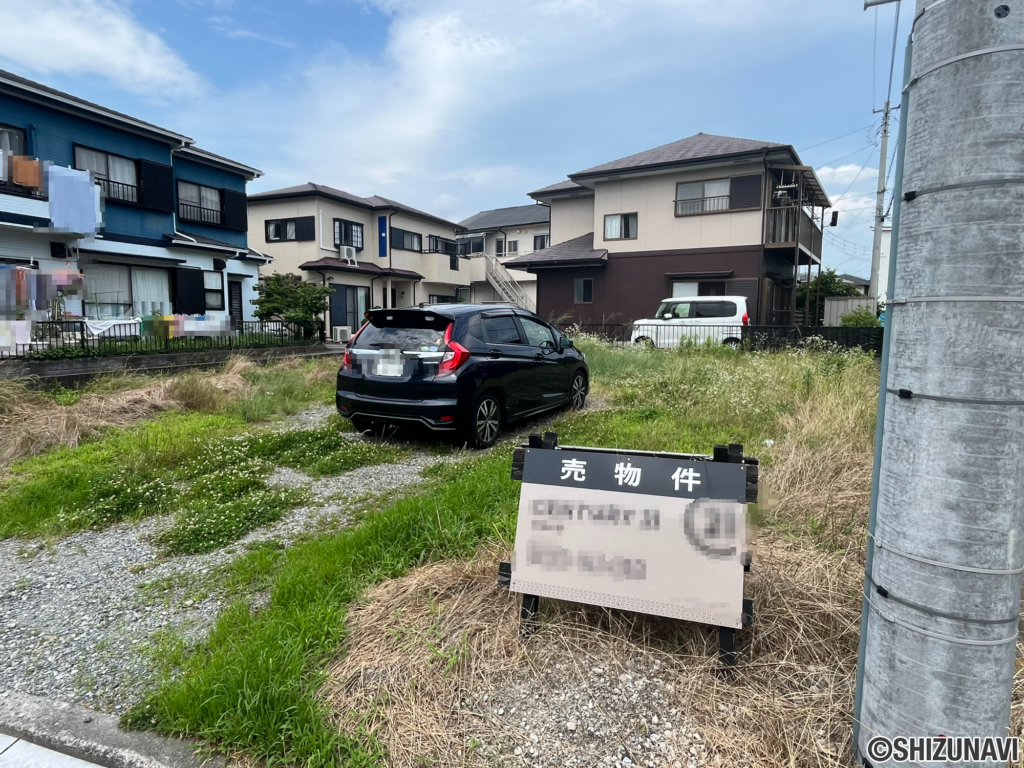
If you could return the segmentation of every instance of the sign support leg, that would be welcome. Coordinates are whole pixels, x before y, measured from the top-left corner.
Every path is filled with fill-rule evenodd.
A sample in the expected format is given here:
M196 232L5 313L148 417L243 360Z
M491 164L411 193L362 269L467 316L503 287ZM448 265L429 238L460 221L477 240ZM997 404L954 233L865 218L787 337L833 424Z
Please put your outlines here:
M522 640L525 641L536 632L538 624L537 618L537 614L539 610L539 596L526 594L523 594L522 604L520 618L520 635Z
M734 666L736 661L735 644L735 637L736 629L729 627L719 627L719 655L723 666L728 667Z

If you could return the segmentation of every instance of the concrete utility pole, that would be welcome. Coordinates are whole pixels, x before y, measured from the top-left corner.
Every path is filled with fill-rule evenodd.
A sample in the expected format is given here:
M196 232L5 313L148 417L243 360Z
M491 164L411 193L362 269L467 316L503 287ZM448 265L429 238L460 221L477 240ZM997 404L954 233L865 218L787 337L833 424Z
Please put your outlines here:
M1020 219L1024 198L1024 100L1024 0L1006 2L917 0L910 71L903 102L902 200L894 234L899 246L890 259L890 308L886 311L888 353L884 358L876 468L869 533L865 606L855 709L855 750L875 768L891 764L868 756L872 737L1007 735L1024 562L1024 232Z
M870 279L869 295L877 299L879 283L879 269L882 238L882 228L885 218L885 201L888 143L891 113L890 101L887 97L884 106L879 161L875 219Z

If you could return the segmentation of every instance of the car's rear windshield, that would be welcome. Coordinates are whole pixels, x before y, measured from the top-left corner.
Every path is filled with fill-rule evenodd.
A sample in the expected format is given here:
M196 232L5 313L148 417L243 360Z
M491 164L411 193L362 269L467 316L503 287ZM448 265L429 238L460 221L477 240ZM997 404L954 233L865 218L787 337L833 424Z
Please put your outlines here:
M352 346L355 350L366 350L395 349L407 352L438 352L444 349L444 334L451 320L439 316L420 312L397 312L391 313L375 313L359 333Z

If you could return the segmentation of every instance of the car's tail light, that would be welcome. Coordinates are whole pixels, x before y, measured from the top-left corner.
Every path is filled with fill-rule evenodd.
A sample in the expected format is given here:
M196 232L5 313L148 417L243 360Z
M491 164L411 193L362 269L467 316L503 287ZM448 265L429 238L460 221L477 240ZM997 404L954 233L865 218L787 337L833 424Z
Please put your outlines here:
M351 349L348 347L346 347L343 358L343 370L348 371L352 371L352 358Z
M749 325L749 317L748 313L745 312L742 317L742 325L746 326Z
M469 350L451 339L451 332L454 324L450 324L446 330L444 337L444 341L447 347L440 364L437 376L440 377L452 375L469 359L470 354Z

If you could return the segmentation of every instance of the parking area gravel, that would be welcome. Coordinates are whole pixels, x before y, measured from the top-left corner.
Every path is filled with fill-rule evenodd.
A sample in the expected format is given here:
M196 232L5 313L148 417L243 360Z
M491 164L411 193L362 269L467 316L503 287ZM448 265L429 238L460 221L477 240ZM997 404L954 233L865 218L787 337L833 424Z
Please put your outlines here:
M101 531L84 531L54 542L8 538L0 544L0 690L10 689L86 705L108 712L122 712L137 700L155 670L150 648L174 636L190 641L201 639L213 624L222 606L215 592L203 587L213 571L246 551L246 544L273 539L284 544L309 531L326 532L346 526L350 512L423 482L422 470L435 463L457 457L429 453L415 448L399 463L369 466L318 480L292 469L278 468L268 480L269 484L309 488L315 503L294 509L274 525L251 532L244 539L205 555L162 556L150 538L171 522L167 517L148 518L137 524L120 524ZM322 425L334 409L329 406L300 413L275 425L279 429L311 429ZM352 440L366 439L352 432Z

